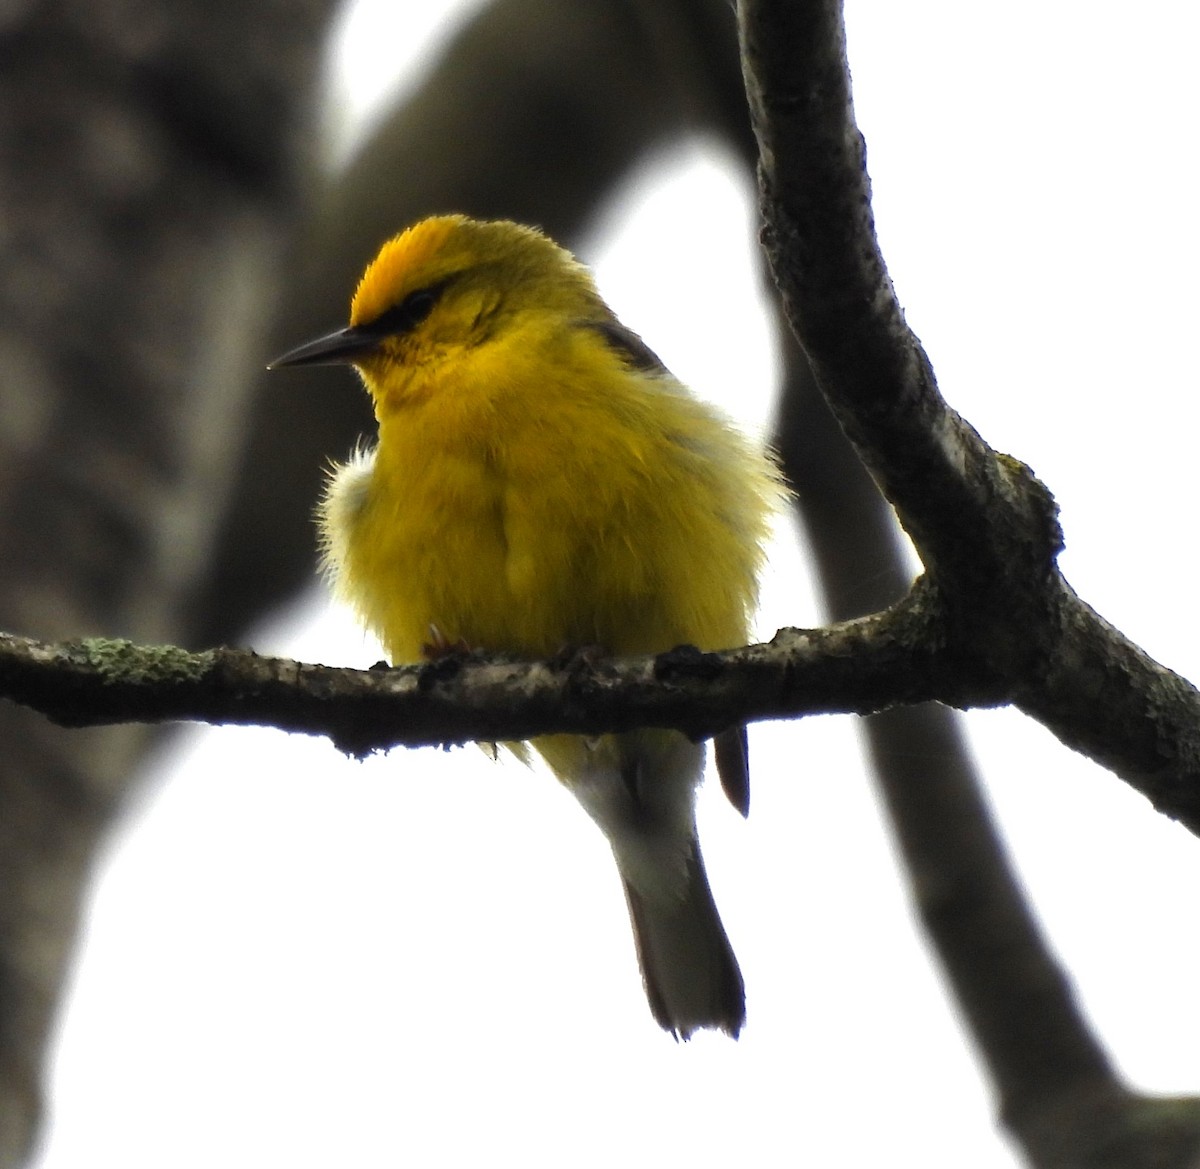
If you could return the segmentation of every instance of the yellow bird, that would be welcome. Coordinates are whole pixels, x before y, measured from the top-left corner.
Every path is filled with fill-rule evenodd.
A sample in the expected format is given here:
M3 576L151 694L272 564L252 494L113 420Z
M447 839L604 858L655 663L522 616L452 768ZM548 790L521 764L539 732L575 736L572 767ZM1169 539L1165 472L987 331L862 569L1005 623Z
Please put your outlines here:
M574 646L625 655L661 652L685 643L712 650L746 643L770 519L782 495L776 466L711 407L694 398L604 303L587 268L539 231L510 222L444 216L426 219L385 243L362 277L351 303L349 327L286 353L271 366L341 363L355 365L373 402L379 442L334 470L318 512L325 560L337 592L380 639L394 663L411 663L461 645L542 659ZM677 732L651 729L591 738L549 734L532 744L606 835L623 881L649 1006L660 1025L682 1039L701 1027L738 1034L745 1020L743 979L713 902L696 837L694 801L703 766L703 747ZM717 738L718 769L731 800L745 815L749 798L744 729L737 727Z

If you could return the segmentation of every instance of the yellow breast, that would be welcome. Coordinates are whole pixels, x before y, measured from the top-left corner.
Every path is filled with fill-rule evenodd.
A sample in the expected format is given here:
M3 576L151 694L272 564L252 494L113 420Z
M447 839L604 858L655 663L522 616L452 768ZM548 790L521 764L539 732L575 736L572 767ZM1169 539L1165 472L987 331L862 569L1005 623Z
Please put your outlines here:
M448 641L531 656L547 656L569 645L599 645L613 653L656 652L684 642L715 649L745 642L768 513L778 491L768 464L716 415L670 379L630 371L590 330L543 329L533 322L498 345L410 371L402 392L376 401L381 433L373 461L352 463L336 474L320 513L327 552L338 586L397 662L419 660L433 624Z

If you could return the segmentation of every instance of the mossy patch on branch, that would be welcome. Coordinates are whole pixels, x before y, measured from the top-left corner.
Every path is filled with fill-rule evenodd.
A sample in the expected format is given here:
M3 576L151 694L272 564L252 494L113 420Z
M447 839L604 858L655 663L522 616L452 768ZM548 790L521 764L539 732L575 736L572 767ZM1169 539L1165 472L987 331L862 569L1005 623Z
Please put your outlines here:
M138 645L125 639L103 638L84 638L80 644L87 662L101 674L107 682L141 685L174 681L198 681L210 668L213 662L213 652L192 653L172 645Z

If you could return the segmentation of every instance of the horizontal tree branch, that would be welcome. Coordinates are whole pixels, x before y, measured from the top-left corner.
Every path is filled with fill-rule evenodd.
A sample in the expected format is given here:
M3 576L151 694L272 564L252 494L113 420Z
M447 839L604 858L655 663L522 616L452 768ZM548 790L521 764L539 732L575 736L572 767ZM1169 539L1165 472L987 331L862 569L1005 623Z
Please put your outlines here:
M1050 620L1057 634L1049 639L1049 649L1013 690L1013 704L1051 730L1063 743L1113 771L1150 800L1155 808L1200 835L1200 693L1190 681L1161 665L1081 600L1056 572Z
M869 713L899 702L923 702L947 690L949 678L936 685L920 631L926 619L921 590L884 613L818 630L782 629L770 643L711 654L685 646L654 656L615 660L586 652L565 654L543 663L454 654L422 665L362 670L307 664L224 647L193 654L173 646L139 646L123 640L96 638L53 644L0 633L0 696L34 708L63 726L176 721L268 725L289 731L328 736L340 749L359 756L393 747L526 738L555 731L593 734L650 725L674 727L700 739L739 721L820 713ZM965 689L953 697L967 704L972 698Z
M178 721L266 725L325 737L355 756L399 746L510 740L557 732L593 734L650 725L673 727L701 739L735 723L829 713L866 714L932 700L963 709L1015 703L1070 746L1116 772L1166 813L1200 835L1200 694L1189 682L1156 663L1090 609L1056 575L1051 592L1059 635L1032 664L1023 654L997 659L995 629L965 625L948 612L940 594L922 578L901 602L880 613L814 630L784 628L769 643L710 654L684 646L660 655L617 660L580 652L537 663L471 655L450 656L417 666L357 670L302 663L224 648L199 652L99 638L51 644L0 633L0 696L33 708L65 726ZM1019 607L1003 623L1017 641Z

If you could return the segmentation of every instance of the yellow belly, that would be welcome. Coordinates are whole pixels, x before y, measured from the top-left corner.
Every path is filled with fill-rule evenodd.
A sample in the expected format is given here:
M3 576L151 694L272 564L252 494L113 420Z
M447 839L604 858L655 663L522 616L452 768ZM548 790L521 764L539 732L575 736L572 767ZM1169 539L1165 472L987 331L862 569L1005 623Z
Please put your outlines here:
M352 466L337 475L321 512L325 542L339 590L379 636L394 662L419 661L433 625L448 642L527 656L548 656L567 646L598 645L613 653L657 652L684 643L717 649L745 642L767 512L765 494L775 489L739 439L730 442L723 424L692 400L634 383L588 397L563 386L543 385L506 398L500 393L480 402L448 390L381 422L380 445L371 466Z

